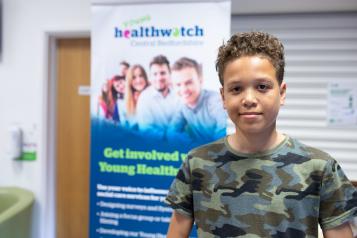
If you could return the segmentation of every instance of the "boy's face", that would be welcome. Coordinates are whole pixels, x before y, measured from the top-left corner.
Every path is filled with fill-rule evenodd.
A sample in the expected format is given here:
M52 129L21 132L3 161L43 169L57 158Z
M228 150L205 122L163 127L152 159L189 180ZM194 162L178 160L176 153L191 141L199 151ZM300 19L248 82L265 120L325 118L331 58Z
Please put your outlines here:
M256 56L243 56L229 63L226 67L223 74L224 81L224 85L221 91L224 106L227 111L229 116L235 125L238 134L256 134L269 133L275 131L276 120L280 106L284 104L285 100L286 84L284 82L279 86L276 76L276 71L272 64L267 59Z
M168 65L164 64L153 64L150 69L151 78L151 82L155 89L161 92L162 92L169 88L170 80L170 71Z
M191 67L187 67L177 71L176 70L172 72L172 80L174 88L182 102L186 105L192 108L192 107L196 106L201 90L201 83L202 81L195 69Z

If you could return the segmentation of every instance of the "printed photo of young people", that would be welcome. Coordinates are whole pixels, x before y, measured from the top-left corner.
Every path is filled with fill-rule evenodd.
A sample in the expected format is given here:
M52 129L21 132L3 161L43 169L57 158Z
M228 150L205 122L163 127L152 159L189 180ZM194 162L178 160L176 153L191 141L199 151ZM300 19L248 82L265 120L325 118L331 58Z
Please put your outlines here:
M177 143L194 144L200 144L212 141L226 135L227 117L221 98L218 92L203 88L204 78L201 65L194 59L187 57L181 57L171 63L166 56L161 54L153 57L146 67L142 64L131 64L126 61L120 61L118 73L104 82L98 100L98 116L107 121L131 131L143 134L149 138Z

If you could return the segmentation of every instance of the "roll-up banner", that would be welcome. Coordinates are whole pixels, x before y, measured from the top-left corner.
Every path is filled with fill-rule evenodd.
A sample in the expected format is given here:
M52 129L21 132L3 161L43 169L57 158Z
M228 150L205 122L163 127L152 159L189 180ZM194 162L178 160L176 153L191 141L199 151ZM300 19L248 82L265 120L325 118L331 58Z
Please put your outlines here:
M174 178L182 162L190 149L215 140L226 135L227 119L219 93L220 85L215 67L218 48L230 35L230 22L231 16L230 1L155 2L151 1L130 3L130 1L111 2L113 4L93 2L92 9L92 33L91 37L92 53L91 108L90 230L90 237L165 237L172 211L163 201ZM194 231L190 237L196 236Z

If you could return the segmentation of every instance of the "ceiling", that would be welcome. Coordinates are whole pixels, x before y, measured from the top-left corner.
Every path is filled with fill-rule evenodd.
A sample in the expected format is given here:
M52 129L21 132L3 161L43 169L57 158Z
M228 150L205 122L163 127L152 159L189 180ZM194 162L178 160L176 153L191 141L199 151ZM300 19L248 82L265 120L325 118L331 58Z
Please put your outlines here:
M294 13L317 12L329 12L352 11L357 11L357 0L232 0L232 14L236 14L273 13Z

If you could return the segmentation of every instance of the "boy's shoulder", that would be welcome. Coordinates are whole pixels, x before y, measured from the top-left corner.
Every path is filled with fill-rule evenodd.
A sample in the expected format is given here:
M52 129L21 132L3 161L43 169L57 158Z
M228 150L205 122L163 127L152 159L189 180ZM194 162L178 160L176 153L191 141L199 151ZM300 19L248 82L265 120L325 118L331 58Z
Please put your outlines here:
M312 160L321 160L326 161L333 160L333 159L330 154L322 150L317 148L303 143L297 139L289 137L287 144L287 147L299 154Z

